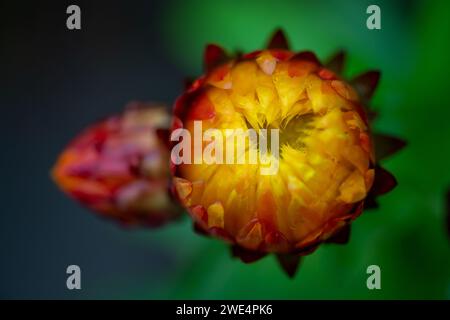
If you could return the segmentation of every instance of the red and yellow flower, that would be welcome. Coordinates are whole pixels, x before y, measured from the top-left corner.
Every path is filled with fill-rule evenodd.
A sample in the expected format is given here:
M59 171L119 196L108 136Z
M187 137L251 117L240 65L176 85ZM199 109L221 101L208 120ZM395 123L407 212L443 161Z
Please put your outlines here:
M179 216L182 209L174 202L169 191L169 152L167 144L158 133L168 129L170 122L170 114L162 107L149 104L135 102L129 104L122 114L110 117L86 129L73 140L60 155L52 171L52 175L54 180L62 190L85 206L105 217L116 219L126 225L158 226Z
M221 238L232 244L234 254L249 263L269 253L276 253L283 266L291 275L295 272L300 256L311 252L324 242L345 242L348 236L350 223L361 214L364 207L375 204L374 197L389 191L396 185L394 177L379 166L378 161L403 146L403 142L397 139L371 133L370 122L373 113L368 110L367 104L378 82L379 73L374 70L347 82L340 75L345 55L340 53L323 65L312 52L291 52L283 35L277 31L267 49L229 58L219 46L209 45L205 52L206 73L191 84L175 104L172 131L179 128L192 130L194 121L202 121L204 131L210 129L280 129L280 147L279 172L274 175L260 175L260 164L172 164L173 192L193 218L198 231Z

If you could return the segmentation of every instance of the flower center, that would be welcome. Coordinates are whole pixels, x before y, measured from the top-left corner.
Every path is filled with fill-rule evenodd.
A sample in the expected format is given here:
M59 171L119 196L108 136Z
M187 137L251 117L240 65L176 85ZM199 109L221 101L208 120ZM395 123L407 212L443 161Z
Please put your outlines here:
M272 153L271 149L274 144L272 142L272 129L278 130L278 141L277 145L281 151L284 146L288 146L296 150L303 151L305 150L306 146L304 139L312 134L315 127L314 123L318 116L312 113L307 113L309 114L298 115L287 120L287 122L279 126L272 124L265 124L260 128L255 128L246 120L247 129L253 129L257 131L264 128L266 131L266 136L267 141L263 141L267 147L267 152ZM258 149L260 149L261 140L258 140ZM282 159L283 157L282 152L279 152Z

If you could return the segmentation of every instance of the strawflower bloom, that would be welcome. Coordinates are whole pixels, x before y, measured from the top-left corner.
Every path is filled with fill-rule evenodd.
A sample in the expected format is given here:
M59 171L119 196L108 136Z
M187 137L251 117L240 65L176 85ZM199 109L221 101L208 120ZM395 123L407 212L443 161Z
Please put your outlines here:
M379 166L379 160L401 148L404 144L401 140L384 135L374 135L369 124L374 115L368 108L368 103L378 83L379 71L369 71L348 82L340 76L345 56L342 51L323 65L312 52L294 52L289 50L286 39L281 31L277 31L266 49L231 58L217 45L208 45L205 52L205 74L193 82L175 104L172 131L183 128L193 131L194 121L201 121L203 133L210 128L224 131L228 129L279 129L279 169L275 175L262 175L259 170L262 164L175 163L172 158L173 192L192 217L197 231L220 238L231 244L233 254L246 262L255 261L269 253L275 253L284 269L292 276L296 270L301 256L311 253L323 242L345 243L348 239L350 223L360 215L365 207L376 205L375 197L391 190L396 184L394 177ZM248 144L242 157L248 156L251 149L260 147ZM265 154L270 158L274 151L269 148Z

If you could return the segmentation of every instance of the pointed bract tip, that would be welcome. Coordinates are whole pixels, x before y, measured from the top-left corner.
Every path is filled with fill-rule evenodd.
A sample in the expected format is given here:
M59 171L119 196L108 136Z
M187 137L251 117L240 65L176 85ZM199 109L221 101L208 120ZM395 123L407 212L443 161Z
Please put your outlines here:
M267 47L267 49L284 49L289 50L289 44L285 35L282 29L278 28L280 29L276 29L269 41Z
M372 97L374 92L378 85L379 80L381 75L380 71L373 70L364 73L354 78L351 82L363 100L368 100Z
M311 51L302 51L295 54L295 55L291 57L291 60L303 60L307 61L312 62L318 65L322 65L320 61L315 54Z
M298 269L301 259L302 258L298 255L290 254L277 254L276 256L277 260L281 267L284 271L290 278L294 277Z
M374 134L375 154L377 161L384 159L397 152L404 148L406 145L406 141L392 136L381 134Z
M343 244L347 244L350 238L351 231L351 227L350 225L346 225L340 229L333 235L325 241L326 243Z
M326 68L338 74L341 74L345 66L346 58L346 53L344 50L340 50L331 57L325 65Z
M389 192L397 186L397 182L394 176L389 172L383 168L379 166L378 165L375 169L375 178L370 193L376 196L381 195L382 195Z
M231 248L231 253L233 257L239 258L242 262L246 263L250 263L255 262L263 258L267 255L267 253L255 251L248 250L237 245L232 245Z
M206 46L204 53L204 67L206 71L209 71L228 60L228 56L223 48L217 45L213 44L210 44Z

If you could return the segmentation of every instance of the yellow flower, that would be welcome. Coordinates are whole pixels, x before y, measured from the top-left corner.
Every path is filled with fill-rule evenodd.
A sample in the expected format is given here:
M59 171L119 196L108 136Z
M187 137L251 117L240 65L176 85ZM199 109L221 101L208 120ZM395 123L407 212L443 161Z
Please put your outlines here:
M172 164L174 193L194 219L197 229L224 239L234 245L234 252L245 261L251 261L270 252L279 253L280 260L292 275L298 260L286 259L286 254L306 254L315 249L317 245L346 232L346 226L362 212L364 202L371 190L377 172L381 172L376 165L375 152L366 109L363 105L372 93L378 79L378 73L370 73L359 77L360 95L352 84L346 81L337 74L342 64L343 56L339 55L326 67L310 52L295 53L288 50L285 39L281 32L277 32L267 48L229 60L221 48L212 45L208 46L205 55L206 74L194 82L176 102L172 131L182 127L193 133L194 121L202 121L202 133L209 129L216 129L222 132L228 129L279 129L279 168L275 175L261 175L261 163L228 164L224 163ZM260 146L247 144L243 157L248 158L251 150ZM384 188L393 188L393 179L387 179L391 185L381 184ZM265 152L268 157L274 156L274 150Z

